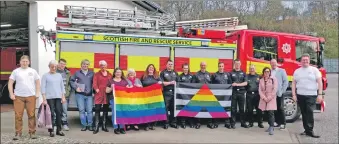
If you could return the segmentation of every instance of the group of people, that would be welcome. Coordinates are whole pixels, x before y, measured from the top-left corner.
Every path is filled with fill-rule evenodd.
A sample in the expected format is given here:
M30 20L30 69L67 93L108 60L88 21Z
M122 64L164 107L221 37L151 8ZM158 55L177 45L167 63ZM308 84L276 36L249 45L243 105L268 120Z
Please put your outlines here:
M54 137L54 127L56 127L56 135L64 136L65 134L60 129L69 130L67 120L67 106L68 100L71 90L74 90L82 126L81 131L91 130L94 134L98 133L100 128L99 123L102 122L101 129L108 133L107 127L109 104L114 112L114 101L111 84L129 88L136 87L146 87L157 83L163 85L163 94L166 108L170 113L163 125L163 129L185 127L187 123L192 128L200 129L201 123L199 118L174 117L174 86L176 82L193 83L224 84L232 84L231 118L225 120L225 127L231 129L235 129L237 107L239 106L241 127L247 128L253 127L254 120L253 110L256 109L257 115L256 120L258 123L258 127L263 128L262 115L263 111L267 112L269 128L265 131L273 136L274 126L284 130L286 126L284 107L284 93L288 87L288 83L286 71L278 67L276 59L270 60L271 68L265 67L262 71L262 76L257 75L254 64L249 66L250 73L246 75L247 74L240 69L241 63L238 59L234 61L234 69L230 72L224 72L224 63L218 63L218 71L212 75L207 71L205 62L200 63L200 70L194 74L190 73L188 64L183 64L182 69L183 73L179 75L173 68L173 61L167 60L167 68L159 73L153 64L149 64L144 73L140 78L136 78L136 72L132 69L128 69L126 77L121 69L116 68L112 74L107 69L107 62L103 60L99 62L101 70L95 73L89 69L90 62L86 59L81 61L81 69L77 71L71 77L69 71L65 68L67 60L61 59L59 61L53 60L48 64L50 71L42 76L40 87L40 78L37 72L33 69L29 67L29 56L22 56L20 60L21 67L14 70L10 76L8 87L10 93L10 97L14 102L16 135L12 140L18 140L22 133L22 118L25 104L29 122L29 133L32 139L36 139L35 132L36 121L35 120L35 103L41 92L43 99L43 105L49 105L51 109L51 113L53 128L49 129L50 136ZM305 130L302 134L317 138L320 136L314 134L313 129L314 122L313 117L313 110L315 106L316 99L321 100L322 96L322 86L321 75L318 69L309 65L310 57L308 54L304 54L301 59L302 67L297 69L294 73L294 78L292 84L292 95L294 100L298 102L302 113L303 125ZM115 134L125 134L129 129L139 130L139 126L143 127L144 130L155 130L156 121L142 125L133 125L114 124L114 115L112 112L112 121ZM219 124L216 119L209 119L207 126L212 129L217 128ZM93 99L95 106L94 127L93 124ZM15 90L13 92L13 83L16 82ZM247 115L245 112L245 104L246 105ZM102 110L103 116L99 117ZM273 125L276 121L277 125Z

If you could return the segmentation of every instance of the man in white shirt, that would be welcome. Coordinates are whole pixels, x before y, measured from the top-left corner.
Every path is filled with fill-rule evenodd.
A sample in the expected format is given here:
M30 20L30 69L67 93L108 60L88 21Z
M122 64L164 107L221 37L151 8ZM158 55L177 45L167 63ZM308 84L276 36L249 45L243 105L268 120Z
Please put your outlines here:
M14 101L15 121L15 128L16 132L15 136L12 140L18 140L22 135L22 129L23 121L22 119L25 107L27 112L28 118L28 122L30 138L32 139L36 139L35 133L36 129L36 119L35 112L36 100L39 96L40 84L40 78L37 72L33 69L29 67L29 58L27 55L23 55L20 59L20 67L14 70L10 76L8 84L8 89L10 94L10 98ZM16 81L15 89L13 94L13 83Z
M297 101L301 111L303 124L304 128L304 132L300 134L302 135L306 135L315 138L319 138L320 136L314 134L313 129L314 125L314 121L313 110L315 109L316 103L317 98L319 100L317 101L322 101L322 82L321 75L320 71L316 68L312 66L310 66L310 58L309 54L303 54L301 58L302 67L298 68L294 73L293 75L292 90L292 95L294 100Z

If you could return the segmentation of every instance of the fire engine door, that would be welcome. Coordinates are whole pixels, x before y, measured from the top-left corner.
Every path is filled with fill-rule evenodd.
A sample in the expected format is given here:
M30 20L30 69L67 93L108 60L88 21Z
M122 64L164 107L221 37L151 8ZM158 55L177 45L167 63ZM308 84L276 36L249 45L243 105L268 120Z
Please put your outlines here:
M120 45L119 67L124 71L128 70L129 68L133 68L136 72L138 78L140 78L146 69L149 64L153 64L158 72L162 71L166 68L166 64L170 57L170 48L169 46L165 46L143 45L122 45L124 44Z
M221 49L211 48L194 48L180 47L176 47L175 50L175 68L178 72L182 72L182 65L186 63L190 65L190 71L194 73L200 70L200 63L202 62L206 62L207 64L206 70L211 73L215 73L218 69L218 62L223 62L225 67L224 66L224 70L228 72L232 70L233 64L233 58L234 54L233 53L234 49L227 49L219 48Z
M111 72L113 72L115 66L114 63L115 54L114 56L115 49L115 46L112 42L111 44L105 43L99 43L77 42L69 42L63 41L61 42L60 43L60 58L62 58L66 60L68 69L70 70L72 74L77 70L81 69L81 61L85 59L89 60L90 64L89 69L94 70L94 72L97 72L100 68L99 61L104 59L107 63L107 69Z

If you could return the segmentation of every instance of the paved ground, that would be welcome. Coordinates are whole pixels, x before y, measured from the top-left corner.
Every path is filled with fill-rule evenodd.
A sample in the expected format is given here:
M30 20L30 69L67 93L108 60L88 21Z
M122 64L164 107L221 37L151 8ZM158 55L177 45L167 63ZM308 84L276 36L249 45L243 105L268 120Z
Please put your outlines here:
M303 129L302 123L301 119L297 121L292 124L287 125L291 133L297 134L296 135L298 139L301 143L338 143L338 74L328 74L327 77L329 81L329 87L326 91L325 102L326 100L326 108L324 113L316 113L315 116L315 127L314 129L315 133L321 135L321 138L317 139L312 138L304 136L299 136L298 133L301 133Z
M71 131L65 132L67 137L58 137L52 138L48 137L48 133L43 129L38 129L37 133L39 136L39 140L28 140L27 134L23 140L17 142L20 143L86 143L90 142L95 143L172 143L338 143L338 75L332 75L328 75L329 83L329 87L326 98L327 108L325 112L320 114L315 114L315 131L322 136L320 139L315 139L297 135L302 131L302 122L299 120L292 124L288 124L287 130L282 131L276 130L274 136L270 136L264 132L264 129L260 129L256 127L250 129L238 128L241 126L237 125L237 130L230 130L223 128L221 124L218 129L210 130L204 126L199 130L187 128L188 129L174 129L164 130L160 127L153 131L137 131L139 132L130 131L125 135L115 135L112 128L110 128L110 132L106 133L100 131L97 135L93 135L90 131L82 132L80 130L80 126L77 112L70 112ZM14 116L13 112L3 112L1 115L1 143L14 143L11 141L14 131ZM27 132L27 121L24 121L24 132Z
M41 143L45 142L52 143L86 143L90 142L99 143L103 142L108 143L161 143L212 143L268 143L266 142L275 143L293 143L297 142L296 137L291 137L288 130L282 131L276 130L274 136L270 136L262 129L256 127L249 129L240 128L240 125L236 125L239 127L235 130L228 130L220 125L220 128L212 130L209 129L204 126L199 130L187 128L188 129L171 129L165 130L159 127L153 131L130 131L125 135L115 135L110 125L110 132L100 132L94 136L91 131L81 132L80 130L80 126L77 112L70 112L70 118L71 131L65 132L66 136L62 138L58 137L53 138L49 138L46 130L42 129L38 129L37 133L40 137L37 141L29 140L27 134L23 140L19 141L21 143ZM13 142L11 139L14 133L14 116L13 112L5 112L1 114L1 143L8 143ZM24 123L24 132L27 132L27 119Z

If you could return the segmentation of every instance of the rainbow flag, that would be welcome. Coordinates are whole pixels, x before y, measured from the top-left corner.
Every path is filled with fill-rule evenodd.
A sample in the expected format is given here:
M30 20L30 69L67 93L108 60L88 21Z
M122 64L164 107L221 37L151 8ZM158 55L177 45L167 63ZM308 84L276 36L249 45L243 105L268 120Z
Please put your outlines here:
M175 117L184 117L207 118L227 118L231 117L231 104L232 86L229 84L210 84L188 83L177 83L175 91Z
M150 86L141 88L137 87L129 88L118 86L114 86L114 99L115 105L114 103L115 124L139 124L152 122L159 121L167 120L167 118L164 100L162 92L162 86L158 84L155 84Z

